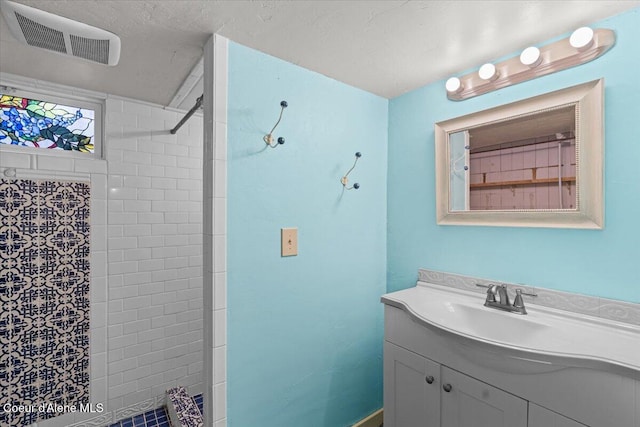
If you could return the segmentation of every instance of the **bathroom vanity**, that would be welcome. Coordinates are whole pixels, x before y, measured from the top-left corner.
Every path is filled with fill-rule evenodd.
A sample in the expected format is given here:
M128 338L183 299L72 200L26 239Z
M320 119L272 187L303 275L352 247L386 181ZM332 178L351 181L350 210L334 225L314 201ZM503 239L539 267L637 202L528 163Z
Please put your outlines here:
M640 427L640 327L632 325L535 305L527 306L528 315L521 315L483 307L484 299L481 294L418 281L417 287L384 295L381 299L385 306L384 379L384 426L392 427Z

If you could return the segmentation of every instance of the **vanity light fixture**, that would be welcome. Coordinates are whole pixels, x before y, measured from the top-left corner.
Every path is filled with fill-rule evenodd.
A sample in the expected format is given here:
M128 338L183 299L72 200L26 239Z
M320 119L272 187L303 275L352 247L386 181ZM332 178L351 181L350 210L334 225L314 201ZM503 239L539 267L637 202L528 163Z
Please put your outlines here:
M457 93L461 92L464 88L459 78L455 77L450 77L445 84L447 92L452 93Z
M494 65L490 63L487 63L483 65L479 68L478 75L482 80L491 81L495 81L498 77L498 73L496 69L495 65Z
M520 56L520 62L525 65L531 68L534 68L541 64L542 58L539 48L531 46L523 50Z
M574 31L570 37L570 45L579 51L582 52L588 49L593 45L594 37L594 32L591 28L587 27L581 27Z
M495 64L488 63L483 65L478 72L473 72L460 77L453 77L446 81L446 91L448 99L458 101L473 97L515 84L582 64L595 59L607 52L615 43L615 32L609 29L592 29L588 27L581 27L574 31L571 36L539 48L533 47L526 48L520 55ZM453 79L456 79L459 85L454 85Z

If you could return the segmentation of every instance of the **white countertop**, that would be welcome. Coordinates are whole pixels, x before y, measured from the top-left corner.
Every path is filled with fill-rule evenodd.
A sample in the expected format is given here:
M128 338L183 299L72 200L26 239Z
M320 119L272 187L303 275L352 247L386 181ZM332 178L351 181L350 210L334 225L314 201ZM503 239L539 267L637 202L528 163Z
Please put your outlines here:
M434 327L483 344L496 346L511 350L562 359L564 364L588 365L598 369L611 370L640 380L640 327L632 325L535 305L527 304L527 316L483 306L486 295L422 282L415 287L384 295L381 299L383 303L402 309L414 319L428 327Z

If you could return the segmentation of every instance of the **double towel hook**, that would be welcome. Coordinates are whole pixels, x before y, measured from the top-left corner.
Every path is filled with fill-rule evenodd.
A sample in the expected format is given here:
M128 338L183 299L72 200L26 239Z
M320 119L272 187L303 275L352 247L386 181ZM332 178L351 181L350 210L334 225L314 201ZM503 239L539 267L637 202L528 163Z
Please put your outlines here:
M278 118L276 122L270 132L263 137L263 139L266 145L272 148L276 148L276 147L285 143L284 137L278 137L276 141L274 141L273 133L281 121L283 115L284 109L288 107L288 103L284 100L280 102L281 111ZM355 152L355 160L352 166L340 180L341 183L346 190L350 190L354 189L356 190L360 188L360 184L356 182L352 186L348 186L349 181L348 178L349 174L353 171L356 166L358 161L362 156L361 152Z
M277 141L278 142L274 143L273 133L280 122L281 121L284 109L289 105L285 100L280 102L281 110L277 121L270 132L262 138L269 147L274 148L285 143L285 139L282 137L278 137Z
M341 179L340 181L345 189L349 190L354 189L359 189L360 187L359 183L354 183L352 187L347 187L348 183L348 175L352 172L356 165L358 161L358 159L363 155L359 152L355 152L355 160L353 165Z

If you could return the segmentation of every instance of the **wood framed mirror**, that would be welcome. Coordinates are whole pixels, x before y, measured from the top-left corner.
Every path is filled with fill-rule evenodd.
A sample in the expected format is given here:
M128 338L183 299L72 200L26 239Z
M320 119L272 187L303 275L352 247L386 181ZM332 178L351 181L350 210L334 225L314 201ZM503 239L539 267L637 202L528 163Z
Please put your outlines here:
M440 225L473 225L602 229L604 222L604 131L603 126L604 80L601 79L576 86L441 122L435 124L436 218Z

